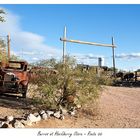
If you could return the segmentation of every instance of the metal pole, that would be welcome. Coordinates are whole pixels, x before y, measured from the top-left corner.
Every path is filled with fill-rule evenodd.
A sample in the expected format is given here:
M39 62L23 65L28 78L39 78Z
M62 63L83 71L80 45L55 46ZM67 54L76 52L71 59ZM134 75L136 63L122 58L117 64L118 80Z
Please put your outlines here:
M64 38L60 38L61 41L66 42L78 43L82 44L93 45L97 46L110 47L115 48L116 46L115 47L113 43L113 45L109 44L104 44L91 42L80 41L78 40L73 40Z
M63 40L63 64L65 64L65 52L66 46L66 42L67 41ZM66 25L64 28L64 35L63 36L65 40L66 38Z
M114 77L116 77L116 73L115 62L115 52L114 47L112 47L112 52L113 56L112 54L113 59L112 57L113 63L113 73ZM114 45L114 38L112 36L112 46L115 46Z
M10 34L7 35L7 39L8 51L8 62L10 59Z

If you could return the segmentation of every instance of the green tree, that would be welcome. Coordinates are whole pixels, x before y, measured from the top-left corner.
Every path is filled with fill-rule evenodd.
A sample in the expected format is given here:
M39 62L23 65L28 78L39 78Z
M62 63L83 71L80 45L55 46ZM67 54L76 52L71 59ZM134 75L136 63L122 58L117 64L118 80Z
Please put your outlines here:
M56 64L56 59L52 58L50 59L44 60L40 60L32 64L32 65L44 67L54 68Z
M99 80L94 71L84 72L83 72L79 69L76 66L76 62L74 58L67 56L65 58L65 65L63 65L63 61L57 62L55 66L54 67L56 71L56 72L51 69L37 69L33 72L35 72L33 79L30 83L37 86L36 91L34 97L38 102L39 100L42 105L46 105L52 108L56 108L60 106L66 107L68 109L79 104L83 106L90 102L93 103L95 99L99 96L99 88L100 90Z
M0 39L0 61L3 61L1 60L6 61L7 56L6 55L6 44L4 40L2 39Z
M5 14L5 11L2 9L0 9L0 22L5 22L5 20L3 16L1 15Z
M17 61L21 59L17 56L13 54L10 56L10 60L16 60Z
M6 44L4 40L2 39L0 39L0 62L3 58L4 62L6 59ZM2 9L0 9L0 22L5 22L5 20L3 16L1 15L5 14L4 10Z

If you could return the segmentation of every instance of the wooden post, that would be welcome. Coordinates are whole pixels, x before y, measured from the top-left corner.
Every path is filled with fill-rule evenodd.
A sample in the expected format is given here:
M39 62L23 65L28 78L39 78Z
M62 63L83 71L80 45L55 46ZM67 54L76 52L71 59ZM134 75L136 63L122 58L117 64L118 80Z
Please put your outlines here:
M63 68L64 74L63 72L64 76L63 74L64 78L64 79L63 83L64 81L63 86L63 95L64 97L67 89L66 84L66 67L65 54L66 45L66 41L63 41ZM65 40L66 38L66 25L64 28L64 33L63 36Z
M65 53L66 45L66 41L63 41L63 63L65 66ZM66 25L64 28L64 35L63 36L65 40L66 38Z
M111 48L115 47L114 48L117 46L110 44L104 44L92 42L83 41L77 40L73 40L64 38L60 38L60 40L64 42L65 40L65 42L69 42L81 44L84 44L97 46L108 47L113 47Z
M137 82L137 71L135 71L135 82Z
M10 34L7 35L7 40L8 52L8 62L10 59Z
M112 47L112 55L113 59L112 57L113 63L113 73L114 77L116 77L116 73L115 62L115 52L114 47ZM114 38L112 36L112 46L115 46L114 45Z

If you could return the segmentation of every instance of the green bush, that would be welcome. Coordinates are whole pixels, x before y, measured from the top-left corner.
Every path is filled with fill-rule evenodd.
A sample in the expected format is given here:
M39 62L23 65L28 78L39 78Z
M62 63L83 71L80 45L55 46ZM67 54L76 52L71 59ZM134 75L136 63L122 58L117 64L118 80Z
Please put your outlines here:
M40 101L40 104L44 105L45 104L51 108L55 108L59 107L59 105L63 106L69 109L70 107L75 106L78 104L83 106L87 103L91 101L93 103L95 99L99 97L99 91L101 88L100 84L101 80L96 76L95 71L91 70L83 72L82 70L77 67L76 66L76 62L73 58L67 57L66 58L65 64L64 66L62 62L53 63L56 65L52 66L51 64L51 69L45 68L47 69L39 69L34 70L34 73L35 77L30 79L32 84L37 86L36 91L33 92L37 92L39 93L33 97L38 101L36 102Z

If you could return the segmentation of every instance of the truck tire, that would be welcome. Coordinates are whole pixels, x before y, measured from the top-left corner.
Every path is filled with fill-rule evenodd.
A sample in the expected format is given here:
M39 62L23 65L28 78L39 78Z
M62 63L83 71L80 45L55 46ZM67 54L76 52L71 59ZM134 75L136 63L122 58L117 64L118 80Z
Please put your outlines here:
M28 85L25 86L21 84L19 86L19 91L22 95L22 98L26 98L27 91Z
M22 87L22 97L25 98L26 98L27 90L28 86L24 87Z

